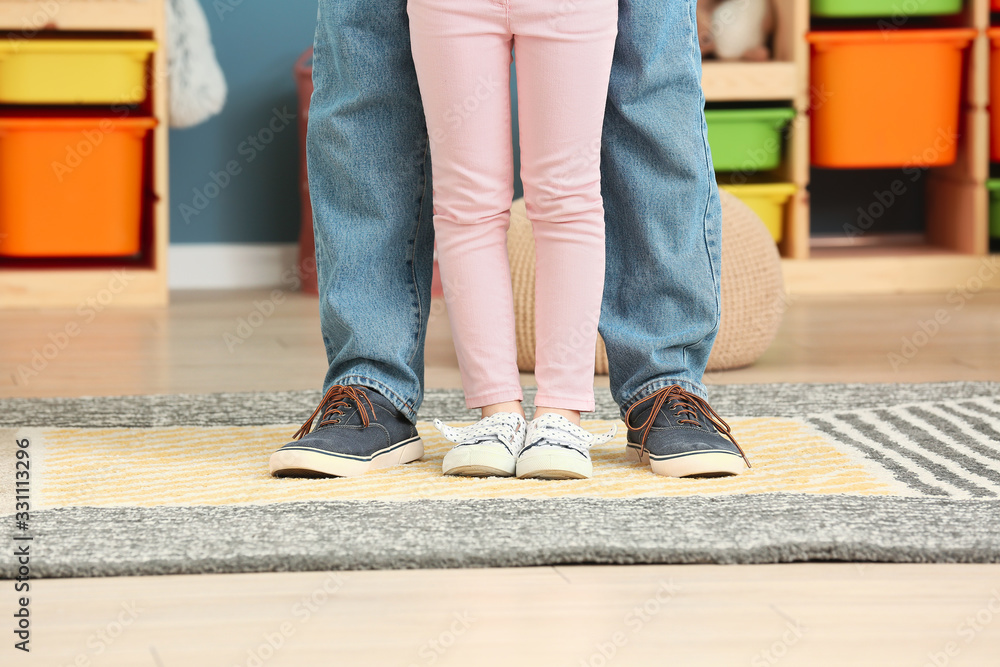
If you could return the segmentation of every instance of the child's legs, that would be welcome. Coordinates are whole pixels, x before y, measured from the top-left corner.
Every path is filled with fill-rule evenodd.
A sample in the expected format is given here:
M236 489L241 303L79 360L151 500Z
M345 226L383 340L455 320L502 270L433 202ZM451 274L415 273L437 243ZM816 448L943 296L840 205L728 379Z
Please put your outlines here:
M605 259L604 217L600 178L600 143L617 22L617 0L575 0L571 11L558 12L563 5L556 1L537 3L533 0L513 0L512 16L515 38L522 172L528 216L532 223L536 244L536 405L578 411L594 410L594 368L596 339L603 290Z
M513 305L506 239L513 190L509 76L511 42L503 6L488 0L410 0L408 7L412 47L431 146L435 227L439 264L468 408L522 399L516 356Z

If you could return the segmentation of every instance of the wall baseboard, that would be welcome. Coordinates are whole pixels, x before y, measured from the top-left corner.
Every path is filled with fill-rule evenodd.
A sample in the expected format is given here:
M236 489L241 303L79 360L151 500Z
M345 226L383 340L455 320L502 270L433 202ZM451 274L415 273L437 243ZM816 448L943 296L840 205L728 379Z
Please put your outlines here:
M287 288L293 284L298 253L298 245L294 243L282 244L264 244L185 243L169 245L169 289L240 289L282 287Z

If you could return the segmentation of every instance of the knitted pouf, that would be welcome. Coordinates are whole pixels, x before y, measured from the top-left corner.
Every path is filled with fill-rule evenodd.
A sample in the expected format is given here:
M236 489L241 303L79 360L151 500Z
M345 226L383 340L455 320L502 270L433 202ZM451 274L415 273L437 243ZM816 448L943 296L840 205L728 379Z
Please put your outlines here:
M722 237L722 315L720 327L708 364L709 371L737 368L751 364L759 358L774 339L785 309L786 302L779 255L773 240L758 216L733 194L720 190L723 214ZM531 226L526 214L524 199L513 202L508 240L514 300L518 368L525 372L533 372L535 360L535 251ZM596 352L596 373L608 373L608 361L603 341L598 337Z

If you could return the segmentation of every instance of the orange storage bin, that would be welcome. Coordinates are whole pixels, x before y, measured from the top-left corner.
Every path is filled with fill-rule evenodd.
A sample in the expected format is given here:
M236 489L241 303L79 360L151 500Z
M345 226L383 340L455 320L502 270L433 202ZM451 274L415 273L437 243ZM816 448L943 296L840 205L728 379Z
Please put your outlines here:
M807 36L812 45L812 161L815 166L839 168L867 168L915 166L927 167L951 164L956 158L961 98L963 53L976 35L976 29L964 29L812 32Z
M153 118L67 117L8 117L0 118L0 255L22 257L130 256L139 253L144 186L145 139L157 123Z
M988 34L991 41L991 62L990 66L991 78L990 108L991 122L991 161L1000 163L1000 26L989 29Z

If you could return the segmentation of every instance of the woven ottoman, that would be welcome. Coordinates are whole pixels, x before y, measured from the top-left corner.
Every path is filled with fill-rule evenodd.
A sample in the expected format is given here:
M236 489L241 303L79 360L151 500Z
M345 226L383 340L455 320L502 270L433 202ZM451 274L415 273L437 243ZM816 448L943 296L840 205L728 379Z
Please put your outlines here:
M720 191L723 212L722 239L722 314L720 328L708 364L708 371L734 369L752 364L763 354L775 337L786 307L786 301L779 255L772 237L756 214L731 193ZM513 202L508 240L514 300L518 368L524 372L533 372L535 360L535 336L534 319L535 285L534 277L535 263L534 241L523 198ZM603 341L598 337L596 352L596 373L608 373L608 361Z

